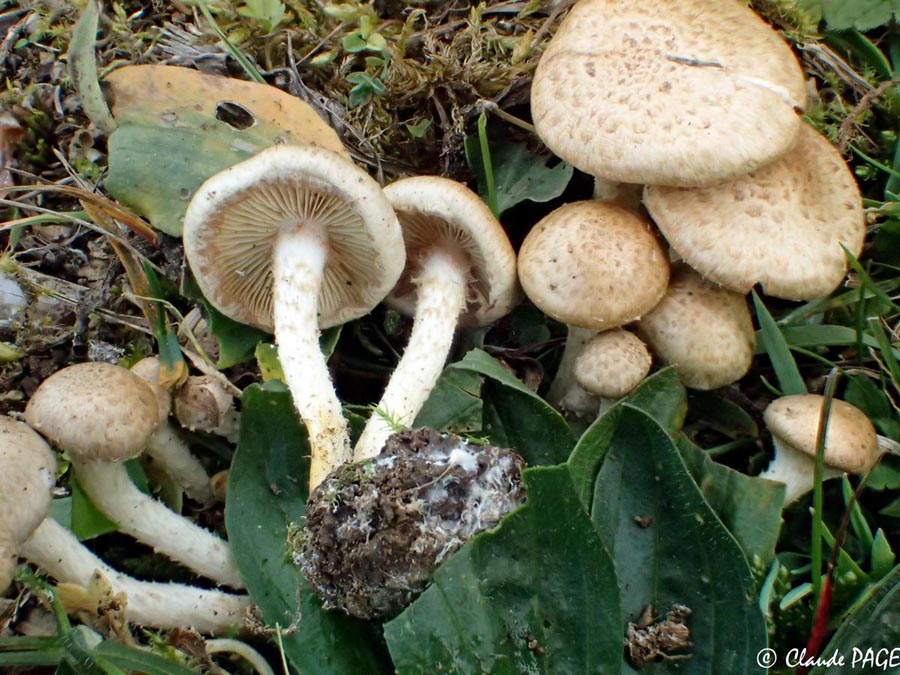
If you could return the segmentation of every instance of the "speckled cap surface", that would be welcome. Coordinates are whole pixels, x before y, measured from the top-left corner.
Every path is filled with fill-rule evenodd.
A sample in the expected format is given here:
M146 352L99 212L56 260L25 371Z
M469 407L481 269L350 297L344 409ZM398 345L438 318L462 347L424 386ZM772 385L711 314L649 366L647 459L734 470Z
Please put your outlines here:
M328 328L365 315L386 296L401 274L405 260L402 236L395 214L379 185L367 174L341 155L321 148L280 145L268 149L211 177L199 188L188 207L184 221L184 251L203 294L222 313L240 322L273 332L273 250L280 231L285 228L302 228L306 222L326 229L328 252L318 304L319 328Z
M758 282L767 295L796 300L806 300L826 296L842 282L847 270L842 244L856 256L861 250L865 235L865 215L857 183L841 156L831 143L804 123L797 144L790 153L774 163L728 183L713 188L683 189L646 186L644 193L644 204L670 244L689 264L706 278L738 292L747 293Z
M674 269L668 290L660 303L639 322L637 332L661 362L675 366L681 380L688 387L704 390L714 389L737 381L747 373L752 363L756 339L751 316L745 296L722 288L703 279L686 265L679 265Z
M518 267L519 279L526 294L537 307L553 318L572 326L600 330L617 327L638 319L655 306L665 292L669 276L668 258L648 221L622 207L594 201L568 203L549 214L535 225L526 237L519 252Z
M61 450L83 459L95 459L103 461L120 461L137 456L146 446L160 420L158 403L154 391L139 377L121 366L100 362L89 362L69 366L55 373L42 382L29 401L25 413L26 421Z
M461 325L478 326L488 325L511 311L521 298L516 271L516 256L503 227L481 198L462 184L446 178L431 176L419 176L399 180L386 187L384 192L393 207L402 228L407 260L405 271L398 284L387 298L388 304L408 315L413 315L415 307L415 288L409 278L415 276L419 262L431 249L440 248L453 252L469 265L469 284L466 310L460 318Z
M52 499L51 490L56 480L57 464L55 456L48 444L35 432L25 424L5 416L0 416L0 594L4 591L12 580L19 549L49 512Z
M859 409L845 401L834 399L831 408L825 446L825 463L834 468L856 474L863 474L871 468L879 457L876 431L868 417ZM806 455L814 455L820 415L825 397L813 394L782 396L772 402L764 411L764 420L767 427L778 441Z
M610 181L681 186L712 185L748 172L780 157L793 145L801 122L794 107L804 108L807 99L803 74L795 57L781 37L745 5L735 0L582 0L573 7L541 57L532 85L531 106L537 133L555 153L582 170Z
M640 384L649 372L652 364L652 358L645 344L635 334L620 328L616 328L597 334L588 341L576 360L574 371L575 379L585 390L594 395L609 398L618 398L624 396Z

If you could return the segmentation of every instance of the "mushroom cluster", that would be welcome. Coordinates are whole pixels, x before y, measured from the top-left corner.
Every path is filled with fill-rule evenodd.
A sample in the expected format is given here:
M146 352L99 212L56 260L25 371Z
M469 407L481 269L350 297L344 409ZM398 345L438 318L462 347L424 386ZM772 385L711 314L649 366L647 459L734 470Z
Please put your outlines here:
M787 43L742 2L694 0L633 3L625 0L580 0L571 10L543 54L532 85L531 108L537 132L550 150L597 179L593 204L566 205L540 222L527 237L519 258L519 271L526 294L543 311L571 327L561 364L548 396L552 404L581 413L597 411L597 401L578 383L596 380L575 373L576 363L594 333L634 323L637 334L661 363L674 365L687 387L713 389L739 380L750 367L755 341L746 295L757 283L767 295L793 300L809 300L827 295L843 281L847 270L845 250L858 255L865 235L864 211L856 182L836 148L799 117L808 99L801 68ZM654 253L641 260L632 247L617 244L623 256L614 260L597 251L590 224L567 225L572 234L565 244L547 243L570 215L590 209L653 244ZM653 289L654 297L611 320L597 304L623 301L643 285ZM685 261L674 269L667 289L659 289L659 279L668 279L668 259ZM562 297L578 308L578 315L560 308ZM615 382L621 374L609 371L603 377ZM605 264L588 270L593 259ZM667 242L670 255L659 253Z

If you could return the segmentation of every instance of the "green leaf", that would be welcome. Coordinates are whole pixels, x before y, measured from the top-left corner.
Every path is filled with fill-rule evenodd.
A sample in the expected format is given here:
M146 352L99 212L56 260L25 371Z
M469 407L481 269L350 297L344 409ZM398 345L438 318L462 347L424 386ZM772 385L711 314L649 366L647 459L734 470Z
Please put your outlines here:
M805 383L790 352L787 344L778 326L754 290L752 296L760 328L758 334L759 342L768 354L782 390L783 395L802 394L808 393Z
M204 297L201 301L205 309L210 334L216 339L219 346L219 355L216 366L220 369L224 369L245 362L254 355L257 343L270 337L262 330L237 322L216 310Z
M478 373L487 377L482 389L483 411L482 433L495 445L515 449L526 461L529 466L555 464L566 461L575 443L570 429L560 414L484 351L477 349L471 351L460 361L448 367Z
M851 29L866 31L883 26L890 22L898 8L897 0L828 0L822 2L824 19L829 30L839 31Z
M878 579L886 575L894 567L896 560L895 555L889 542L883 530L879 528L874 537L870 553L871 557L871 563L872 577Z
M174 661L142 649L133 648L117 643L105 640L92 651L95 658L108 660L120 668L128 672L138 672L150 675L196 675L196 671L187 668Z
M245 6L237 11L241 15L259 22L267 33L271 33L283 20L285 15L285 5L279 0L247 0Z
M298 567L294 565L286 542L289 528L303 521L308 490L308 447L306 433L296 416L289 393L252 385L243 394L240 438L231 469L225 517L230 540L238 567L251 595L260 608L267 625L289 629L281 636L285 651L293 666L305 675L388 672L379 649L380 640L370 625L352 619L340 613L323 610L319 601L307 587Z
M767 645L765 622L757 604L754 582L740 547L707 504L687 470L671 438L649 415L624 403L619 410L618 419L594 487L591 516L602 540L612 549L620 582L624 620L636 622L649 604L660 616L677 604L686 605L692 612L688 624L692 635L689 662L667 661L646 667L641 673L679 672L682 664L690 674L738 674L763 672L756 662L756 654ZM633 672L628 664L623 664L623 672Z
M782 520L781 516L785 489L782 484L746 475L714 461L699 448L685 438L679 438L676 445L691 475L707 502L738 543L752 567L760 571L767 569L774 557Z
M896 567L888 576L869 589L867 599L843 623L822 651L823 655L831 656L834 652L845 659L844 663L813 670L811 675L844 675L850 672L870 673L881 672L896 672L895 668L879 668L874 661L877 651L884 650L882 654L890 658L891 650L895 650L900 643L900 567Z
M674 433L682 428L688 408L686 390L678 377L675 368L667 367L648 377L635 389L621 400L645 412L669 433Z
M425 404L415 419L414 427L427 426L438 430L459 433L469 433L481 431L483 405L480 397L481 387L481 378L474 372L446 367Z
M571 179L574 171L572 166L564 162L559 162L552 167L548 165L552 157L534 154L524 146L510 141L501 141L488 143L492 173L496 189L497 215L524 201L547 202L561 195ZM489 183L478 135L471 135L465 139L466 158L477 179L479 194L487 200Z
M117 525L99 510L84 491L76 477L71 481L72 496L71 507L71 528L74 534L81 540L88 540L107 533L117 531ZM126 461L125 466L131 479L139 489L145 493L150 494L149 482L138 460L134 459Z
M621 659L623 630L615 572L611 559L579 503L564 465L526 470L524 478L529 498L525 505L506 518L497 529L480 534L437 569L431 586L400 615L383 627L397 673L491 673L495 675L530 673L615 673Z

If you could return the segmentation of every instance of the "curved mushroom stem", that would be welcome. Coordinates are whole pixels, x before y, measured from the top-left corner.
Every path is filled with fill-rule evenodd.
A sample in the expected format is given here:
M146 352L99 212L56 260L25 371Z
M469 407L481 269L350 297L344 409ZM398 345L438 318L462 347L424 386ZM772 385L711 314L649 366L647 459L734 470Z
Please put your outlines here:
M775 455L765 470L758 477L782 483L785 485L784 507L786 507L814 488L815 459L779 442L773 436L773 444L775 448ZM842 472L826 465L824 469L823 480L840 476Z
M71 532L51 518L45 518L22 548L23 556L61 582L87 587L92 576L98 571L111 584L114 593L123 593L127 596L126 617L129 622L160 628L192 627L202 633L221 634L241 625L251 602L249 596L224 593L220 591L199 589L188 585L138 581L110 567L81 544Z
M547 394L547 402L556 407L561 407L569 391L574 387L581 388L574 376L575 363L578 357L584 349L586 344L598 331L569 325L563 354L555 377Z
M144 453L157 463L170 478L191 498L202 503L209 503L212 499L209 477L204 467L177 433L172 424L165 419L152 436Z
M307 224L299 232L287 227L280 235L275 246L273 266L274 324L279 356L287 385L292 394L295 406L308 431L311 455L310 489L314 488L334 469L351 459L351 454L347 424L324 357L319 346L318 302L328 250L324 232L313 224Z
M116 524L120 530L191 569L220 583L241 589L244 585L227 542L175 513L159 502L138 490L131 480L124 465L120 463L77 459L73 457L72 461L79 483L97 507Z
M467 279L466 270L452 255L438 249L433 252L422 262L420 273L415 280L417 299L414 321L408 345L394 372L376 409L370 418L356 446L353 459L357 461L376 456L380 453L385 442L399 424L403 429L411 426L437 382L452 346L455 329L466 302Z
M238 640L227 638L220 638L205 641L206 650L208 654L227 653L238 655L248 662L259 675L275 675L274 671L262 655L247 644Z

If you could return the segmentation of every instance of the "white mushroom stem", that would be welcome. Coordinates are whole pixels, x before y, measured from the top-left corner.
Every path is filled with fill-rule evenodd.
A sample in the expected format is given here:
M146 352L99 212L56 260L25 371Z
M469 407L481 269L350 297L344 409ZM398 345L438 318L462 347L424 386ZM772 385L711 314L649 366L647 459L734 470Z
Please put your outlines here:
M157 428L144 451L190 498L202 503L209 503L212 498L208 475L204 467L177 433L172 424L164 420Z
M237 655L241 657L249 663L259 675L275 675L274 671L262 655L247 644L241 641L228 638L205 640L205 645L207 653L211 655L222 653L228 653Z
M273 256L273 308L275 332L282 369L296 408L308 431L311 454L310 489L315 488L331 471L350 460L351 454L347 425L324 357L319 346L318 303L328 252L325 232L314 224L307 224L298 230L286 227L278 237Z
M110 567L81 544L71 532L51 518L45 518L22 548L23 556L61 582L87 587L94 573L99 571L110 584L114 593L124 593L127 597L125 616L129 622L160 628L192 627L202 633L221 634L240 626L245 621L245 614L251 603L249 596L224 593L220 591L199 589L188 585L138 581Z
M555 377L547 394L547 399L550 404L556 407L560 408L572 388L582 389L575 379L574 372L576 360L584 349L586 344L597 332L596 330L569 326L563 354Z
M78 482L98 508L117 525L120 530L191 569L219 583L242 589L243 583L227 542L172 511L160 502L143 493L134 485L122 463L79 459L72 457Z
M394 432L396 426L407 428L412 425L438 380L450 351L459 317L466 305L467 269L457 257L441 249L435 249L421 262L418 276L414 279L417 299L413 325L408 345L394 372L378 405L369 420L355 448L354 460L358 461L379 455L387 438Z
M786 507L813 489L814 485L815 458L794 449L780 442L773 436L773 443L775 450L775 455L765 471L761 473L759 477L782 483L786 486L784 501ZM839 476L844 472L825 465L822 481Z

